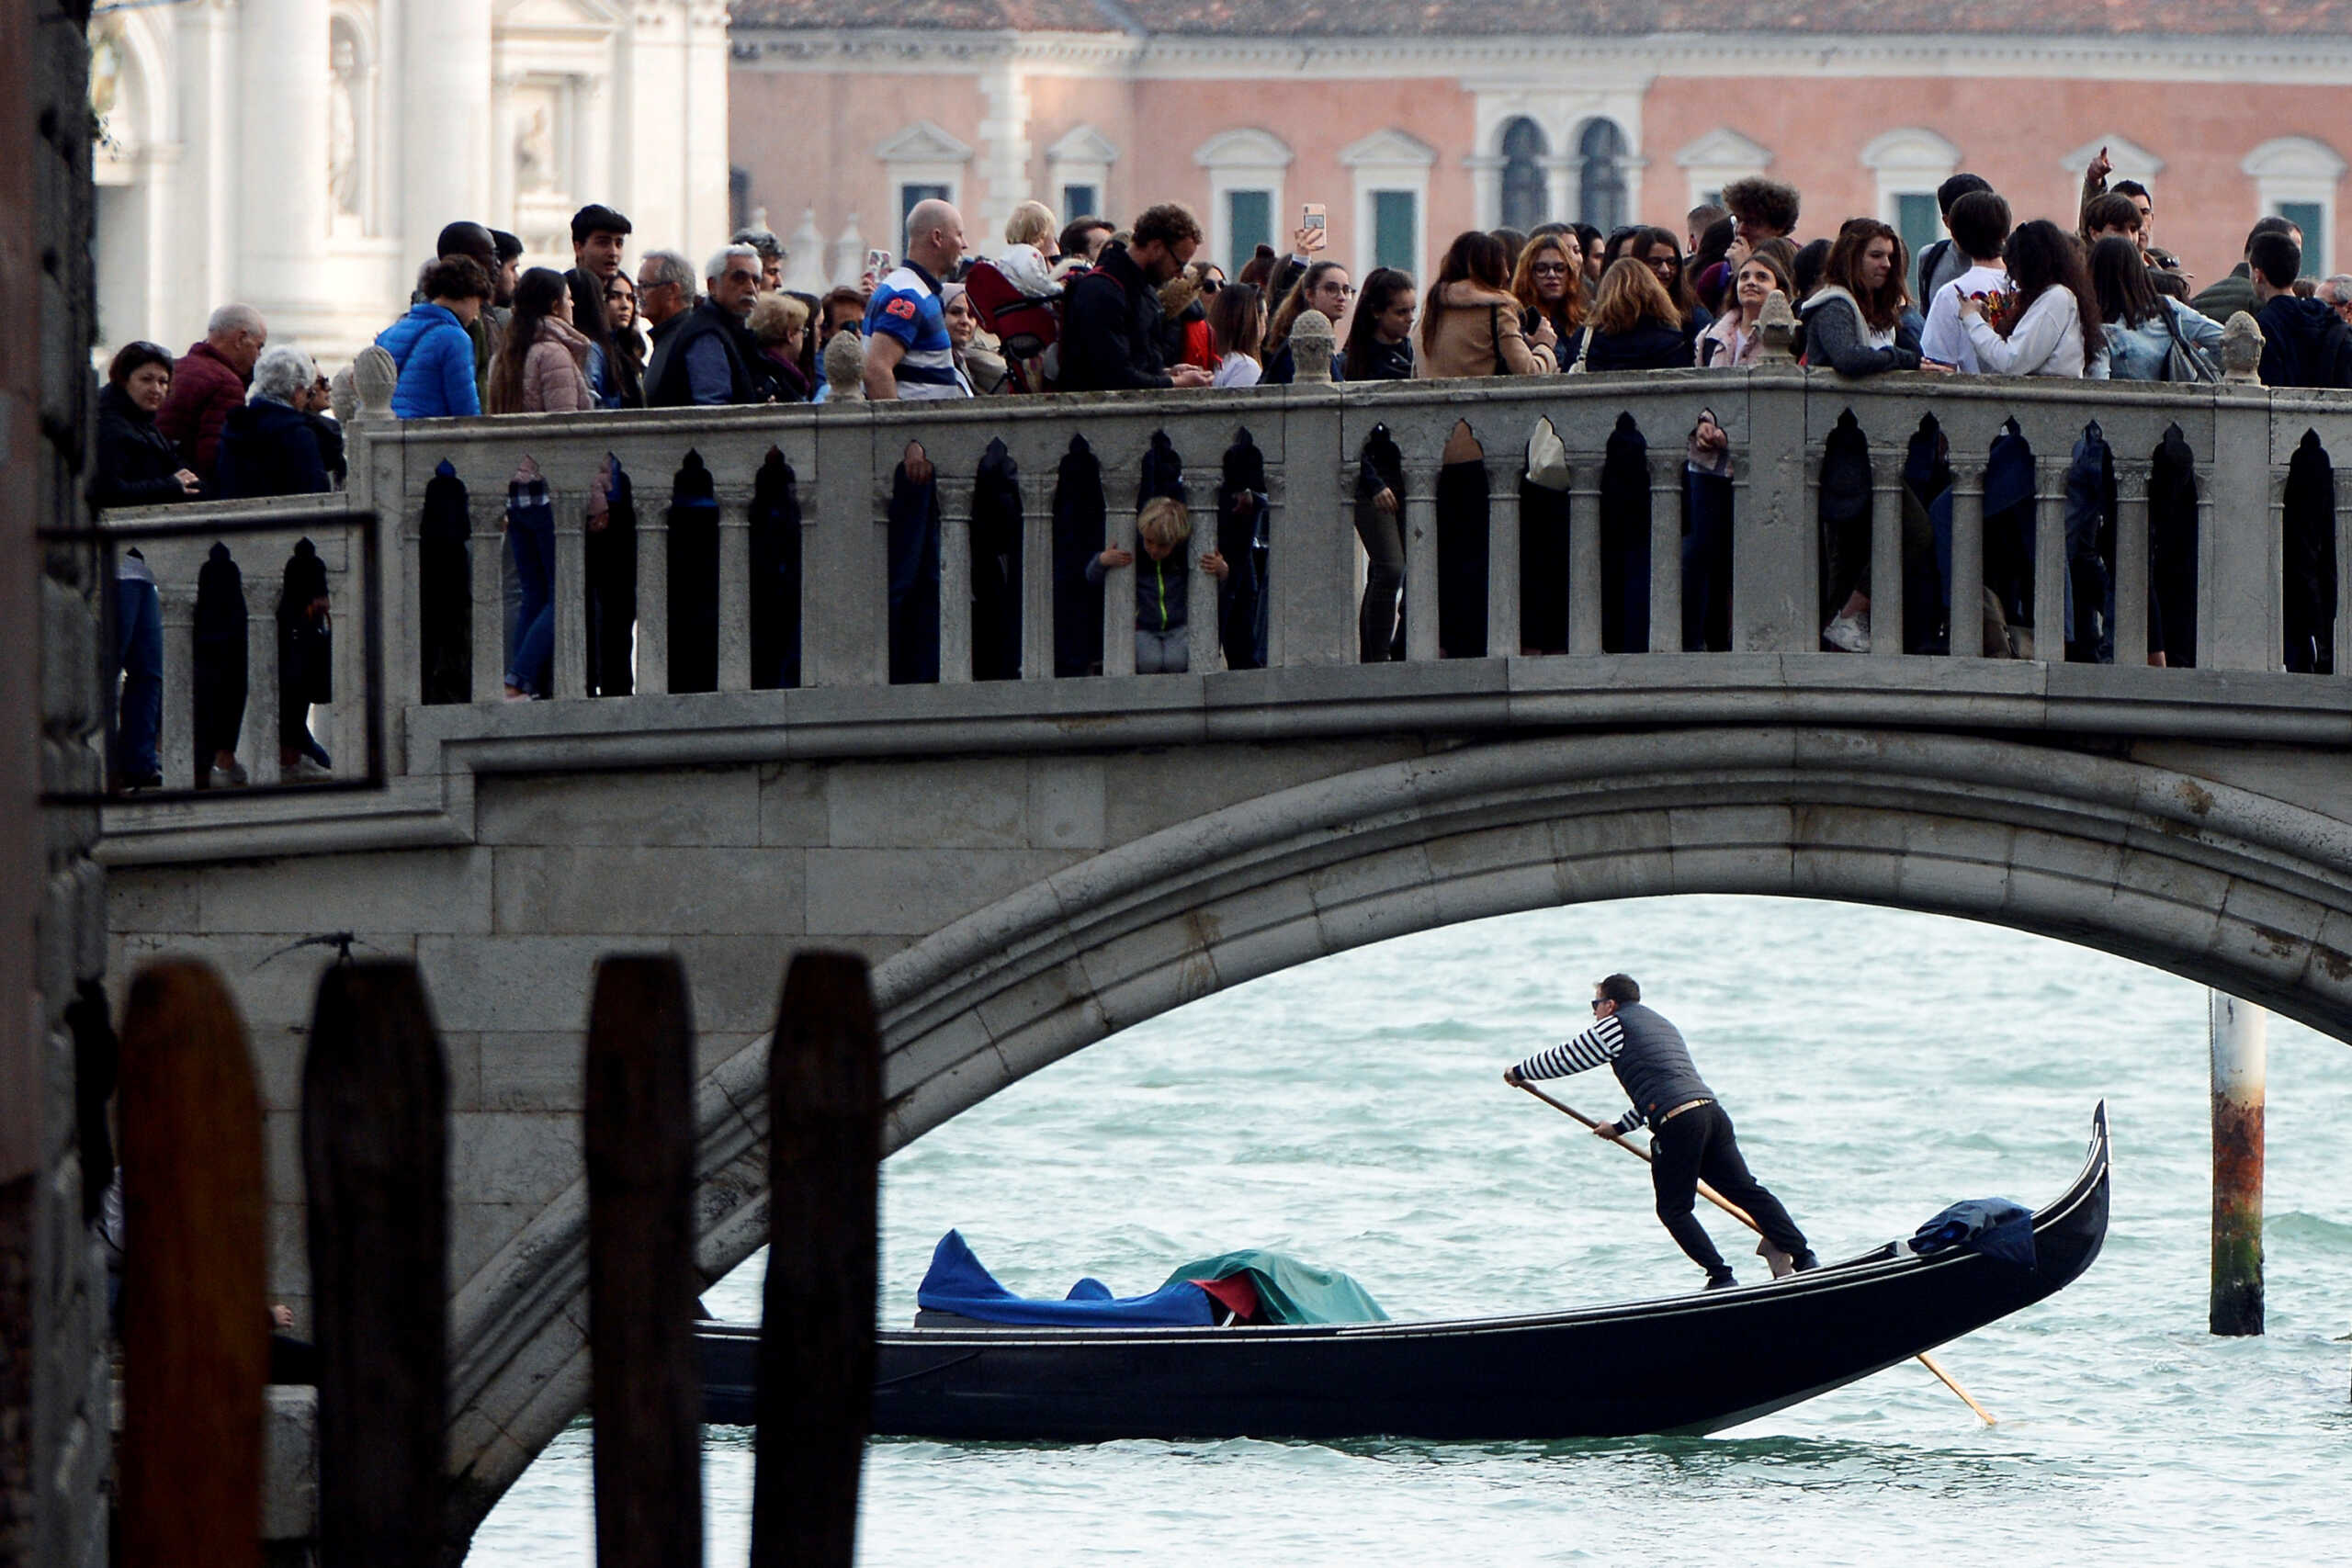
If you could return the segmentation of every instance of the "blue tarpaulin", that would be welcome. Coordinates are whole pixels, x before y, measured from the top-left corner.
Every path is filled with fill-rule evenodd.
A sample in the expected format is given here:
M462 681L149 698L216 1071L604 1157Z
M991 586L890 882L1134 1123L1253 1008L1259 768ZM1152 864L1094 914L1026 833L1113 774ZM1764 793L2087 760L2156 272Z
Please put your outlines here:
M953 1314L986 1322L1052 1326L1208 1326L1214 1322L1211 1299L1198 1285L1175 1280L1147 1295L1117 1299L1098 1280L1081 1279L1063 1301L1020 1298L1001 1285L979 1261L957 1231L950 1230L936 1245L931 1265L918 1291L918 1304L924 1309Z

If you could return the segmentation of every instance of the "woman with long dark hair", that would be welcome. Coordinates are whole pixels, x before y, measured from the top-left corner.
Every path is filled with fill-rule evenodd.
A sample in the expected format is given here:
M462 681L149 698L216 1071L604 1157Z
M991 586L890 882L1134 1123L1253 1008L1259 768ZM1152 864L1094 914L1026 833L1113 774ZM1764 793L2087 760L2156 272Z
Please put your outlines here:
M1984 318L1980 301L1970 296L1957 301L1962 320L1984 372L2005 375L2108 378L2107 348L2098 303L2079 240L2049 220L2034 220L2015 228L2003 247L2003 257L2016 298L1998 329Z
M1644 227L1625 252L1646 264L1665 288L1692 338L1712 322L1712 315L1696 299L1679 240L1670 231L1657 227Z
M1695 354L1688 324L1655 269L1639 256L1626 255L1612 263L1605 274L1571 361L1589 372L1690 367Z
M1755 362L1760 344L1760 315L1770 293L1776 289L1792 298L1795 287L1785 263L1786 242L1781 240L1749 254L1735 271L1733 290L1724 311L1699 338L1697 362L1704 367L1736 368Z
M1260 384L1263 367L1257 356L1264 333L1266 316L1262 291L1254 284L1229 283L1210 295L1206 313L1214 356L1212 387L1246 388Z
M1289 336L1301 312L1311 308L1332 321L1335 337L1354 290L1347 269L1336 261L1316 261L1300 273L1272 313L1260 355L1265 383L1288 384L1295 379L1295 368L1289 344ZM1335 355L1335 378L1340 369Z
M604 284L603 304L606 327L601 345L609 355L607 376L616 400L607 401L606 407L639 407L643 405L643 377L647 357L647 344L639 325L636 285L625 267ZM809 364L803 364L804 376L810 372Z
M1411 337L1417 306L1412 276L1398 269L1377 268L1366 278L1355 305L1341 358L1347 381L1400 380L1413 378L1415 363Z
M583 412L595 406L586 373L591 341L572 325L572 297L561 273L537 266L526 271L517 283L513 309L499 350L491 362L487 412L495 413Z
M1819 282L1802 304L1807 365L1835 368L1841 375L1860 378L1898 369L1917 369L1919 363L1917 334L1905 321L1907 261L1902 238L1892 227L1872 219L1851 219L1843 225L1824 263Z
M2110 379L2164 380L2175 341L2217 355L2223 330L2221 324L2196 311L2182 299L2158 292L2155 273L2146 265L2135 243L2111 236L2093 245L2090 257L2092 288L2098 304Z
M1504 244L1487 233L1471 230L1457 236L1449 248L1423 303L1417 376L1424 378L1477 377L1547 373L1555 369L1556 336L1548 320L1539 319L1532 335L1523 328L1518 301L1510 292Z
M1604 238L1602 231L1593 225L1579 222L1569 226L1578 242L1586 293L1589 298L1596 287L1604 269L1602 252Z
M1510 290L1521 305L1522 328L1532 333L1539 318L1549 321L1558 341L1566 342L1583 323L1587 310L1579 256L1572 238L1547 231L1532 237L1521 250L1510 283Z

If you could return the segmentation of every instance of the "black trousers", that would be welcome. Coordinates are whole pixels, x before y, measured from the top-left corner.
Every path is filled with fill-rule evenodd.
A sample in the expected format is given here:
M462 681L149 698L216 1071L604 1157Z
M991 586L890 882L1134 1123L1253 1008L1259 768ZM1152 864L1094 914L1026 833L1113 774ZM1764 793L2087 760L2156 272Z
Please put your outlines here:
M1712 1275L1726 1270L1727 1266L1694 1213L1697 1184L1702 1179L1725 1200L1746 1211L1759 1224L1767 1240L1792 1257L1808 1251L1806 1241L1781 1203L1751 1175L1739 1150L1732 1121L1715 1101L1696 1105L1654 1128L1653 1177L1658 1217L1685 1253Z

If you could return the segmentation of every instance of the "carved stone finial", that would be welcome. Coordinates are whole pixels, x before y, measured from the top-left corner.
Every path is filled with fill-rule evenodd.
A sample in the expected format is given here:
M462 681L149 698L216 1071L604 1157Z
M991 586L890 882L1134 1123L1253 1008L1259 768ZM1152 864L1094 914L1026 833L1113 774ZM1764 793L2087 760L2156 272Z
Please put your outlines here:
M330 407L338 423L346 427L356 423L360 407L359 395L355 383L354 367L347 365L331 379L329 393Z
M361 423L393 419L392 399L400 370L389 352L378 344L369 344L359 352L351 367L352 382L357 396L357 420Z
M1786 294L1776 288L1768 296L1758 318L1758 361L1770 364L1793 363L1793 337L1798 319Z
M829 388L830 401L842 402L866 400L863 386L864 341L859 333L844 331L836 334L823 352L823 370Z
M2233 314L2224 326L2221 345L2223 381L2228 384L2261 386L2258 368L2265 344L2260 327L2255 317L2242 310Z
M1331 359L1337 339L1332 321L1317 310L1303 310L1293 323L1288 341L1294 358L1295 383L1328 384L1331 379Z

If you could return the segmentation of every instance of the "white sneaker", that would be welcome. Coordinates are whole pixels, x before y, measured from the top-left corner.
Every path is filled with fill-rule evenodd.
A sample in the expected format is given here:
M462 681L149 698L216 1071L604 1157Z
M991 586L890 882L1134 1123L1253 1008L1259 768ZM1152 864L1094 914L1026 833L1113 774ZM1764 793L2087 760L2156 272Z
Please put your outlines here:
M281 769L281 782L292 784L311 783L327 780L334 776L331 770L319 763L315 759L306 754L298 757L293 763Z
M1836 649L1851 653L1869 653L1871 647L1871 637L1868 611L1857 615L1839 615L1830 622L1822 634L1822 640Z
M232 762L228 768L212 765L207 772L208 787L217 789L243 786L248 783L249 776L242 762Z

